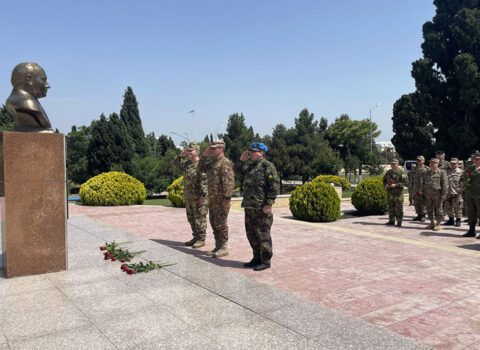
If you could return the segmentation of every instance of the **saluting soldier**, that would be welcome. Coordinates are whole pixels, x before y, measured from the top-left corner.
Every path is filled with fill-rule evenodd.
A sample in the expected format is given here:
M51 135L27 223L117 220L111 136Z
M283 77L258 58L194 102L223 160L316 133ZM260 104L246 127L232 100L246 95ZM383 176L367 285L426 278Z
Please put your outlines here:
M439 165L438 168L439 168L446 171L450 168L450 163L446 160L445 159L445 152L440 150L436 152L436 157L439 161Z
M445 210L446 214L449 218L447 222L443 225L454 225L457 227L461 226L461 205L463 201L461 194L461 190L460 181L463 171L458 168L458 158L451 158L450 163L450 168L447 172L448 180L448 190L447 197L445 203Z
M255 271L261 271L270 268L273 253L272 248L272 242L270 231L273 221L272 207L279 191L279 180L275 166L264 158L268 148L264 143L255 142L251 144L250 150L244 151L239 159L243 162L247 161L250 155L252 162L243 169L244 178L243 189L243 199L242 204L245 214L245 227L247 236L253 252L253 257L251 261L243 265L246 267L253 267Z
M424 157L420 154L416 159L417 166L412 169L412 189L414 201L415 209L417 216L412 221L420 221L425 222L425 201L424 197L421 193L422 188L423 178L428 168L424 165L425 161Z
M407 184L407 176L404 171L403 168L399 167L399 163L397 159L393 159L390 164L391 168L386 173L383 178L383 184L387 191L388 210L389 216L389 220L385 225L395 225L395 218L397 222L395 226L401 227L403 218L403 204L404 200L403 195L403 189Z
M425 174L421 194L425 195L427 213L431 223L425 229L433 229L435 232L440 230L441 221L443 217L443 201L445 201L448 189L448 180L446 172L442 169L439 168L439 160L436 158L431 158L429 164L429 168Z
M465 200L467 204L467 210L469 229L466 234L462 235L465 237L475 237L476 234L475 229L477 222L480 218L480 152L476 152L471 158L474 164L473 168L471 167L465 171L462 183L465 193Z
M192 234L193 238L184 245L198 248L205 245L206 231L206 217L208 209L206 202L199 199L207 196L207 183L206 174L199 172L197 168L199 160L200 146L193 142L174 159L173 164L175 167L183 172L184 192L186 214L192 230ZM181 159L188 156L186 162Z
M215 141L207 149L200 158L198 169L207 174L209 217L215 239L215 248L211 251L206 254L215 258L228 255L228 229L227 220L234 188L235 180L232 162L224 156L225 143L222 141ZM213 156L211 160L207 160L209 156ZM200 199L203 202L205 198Z

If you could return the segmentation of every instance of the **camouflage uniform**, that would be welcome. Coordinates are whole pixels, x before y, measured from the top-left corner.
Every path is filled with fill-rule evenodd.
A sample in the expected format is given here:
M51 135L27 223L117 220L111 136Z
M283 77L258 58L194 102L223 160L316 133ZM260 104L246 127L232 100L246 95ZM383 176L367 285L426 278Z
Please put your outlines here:
M450 170L450 162L446 160L442 160L444 161L439 162L439 167L437 168L447 171L449 168Z
M396 217L398 227L402 224L403 216L403 204L404 200L403 195L403 187L407 185L407 176L402 168L398 167L396 170L390 169L387 171L383 178L383 184L384 186L392 184L396 184L394 188L387 188L387 195L389 218L389 223L395 222Z
M445 170L439 168L433 171L429 168L424 175L424 179L421 193L425 196L427 213L430 220L434 225L435 218L438 224L442 220L443 216L442 200L441 197L447 195L448 187L448 178Z
M480 218L480 167L475 169L475 164L473 167L471 166L466 170L472 174L468 176L469 184L465 185L465 201L467 204L467 208L468 222L470 229L465 236L469 237L471 236L475 236L475 227L477 222ZM474 156L475 158L480 159L480 153L476 153ZM470 231L474 235L467 235Z
M273 222L273 213L265 214L262 210L263 206L268 205L273 205L279 190L279 180L274 164L264 159L259 160L261 161L253 162L243 169L244 178L242 207L245 208L245 225L247 237L253 251L253 256L254 260L269 264L272 256L272 242L270 233L270 229Z
M446 215L450 218L457 218L459 221L461 217L461 205L463 200L460 194L456 189L460 187L460 179L463 171L457 167L453 171L451 168L447 170L448 182L448 190L447 197L445 203L445 211Z
M424 197L421 192L423 181L424 176L428 168L424 165L420 167L416 167L411 169L415 169L412 173L412 191L414 196L414 200L415 210L418 218L421 219L425 216L425 201Z
M226 201L230 202L233 194L235 182L233 167L233 163L224 156L210 160L202 154L199 162L198 169L207 174L208 185L209 217L216 243L216 249L227 248L228 236L228 230L227 221L229 210L225 212L222 207L222 202Z
M184 181L184 194L187 218L191 226L193 238L199 241L205 241L206 235L206 217L208 209L207 201L202 205L199 205L199 198L207 196L207 183L206 174L202 173L197 170L198 161L194 163L189 159L183 162L179 154L174 160L173 165L179 170L183 171Z

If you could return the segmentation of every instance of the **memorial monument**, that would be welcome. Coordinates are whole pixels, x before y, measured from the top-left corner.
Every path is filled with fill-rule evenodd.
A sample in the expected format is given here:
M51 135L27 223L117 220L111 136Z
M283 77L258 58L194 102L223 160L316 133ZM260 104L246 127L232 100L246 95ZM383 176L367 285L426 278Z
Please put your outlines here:
M6 278L64 270L67 268L66 205L65 146L64 135L53 133L51 125L46 113L38 99L46 96L49 88L45 71L36 63L20 63L14 68L11 79L13 90L6 103L7 110L15 117L16 126L13 132L1 132L0 137L0 194L3 268Z

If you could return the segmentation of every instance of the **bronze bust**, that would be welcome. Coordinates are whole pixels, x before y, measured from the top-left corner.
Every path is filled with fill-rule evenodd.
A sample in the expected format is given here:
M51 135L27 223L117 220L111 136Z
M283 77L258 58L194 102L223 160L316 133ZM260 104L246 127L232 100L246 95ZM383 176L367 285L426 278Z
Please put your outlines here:
M53 132L50 122L45 111L37 99L45 97L50 86L47 81L46 73L38 64L30 62L17 64L12 73L11 81L13 88L12 92L6 102L7 110L16 118L16 125L14 131L23 132L39 132L46 133Z

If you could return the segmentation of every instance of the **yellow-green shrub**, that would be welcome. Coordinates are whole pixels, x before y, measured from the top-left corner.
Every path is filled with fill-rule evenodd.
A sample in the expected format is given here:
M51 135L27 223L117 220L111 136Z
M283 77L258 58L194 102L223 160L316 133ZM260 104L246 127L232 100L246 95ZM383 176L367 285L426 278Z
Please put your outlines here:
M337 220L340 216L340 200L334 188L329 184L321 182L312 182L302 185L293 191L289 200L289 206L293 216L296 218L307 221L322 222L328 222Z
M352 203L359 212L372 215L383 214L387 212L387 194L382 182L382 177L376 177L362 180L352 194Z
M167 197L175 207L185 207L184 191L183 176L181 176L181 177L175 180L172 184L167 187L167 191L168 193Z
M98 175L90 179L83 184L82 185L79 193L82 204L96 206L114 206L125 205L142 204L145 200L147 195L145 187L141 182L129 175L122 172L106 172Z
M333 175L320 175L318 176L311 181L313 182L317 182L332 183L336 186L338 187L342 187L342 191L346 191L350 190L351 185L348 179L341 177Z

